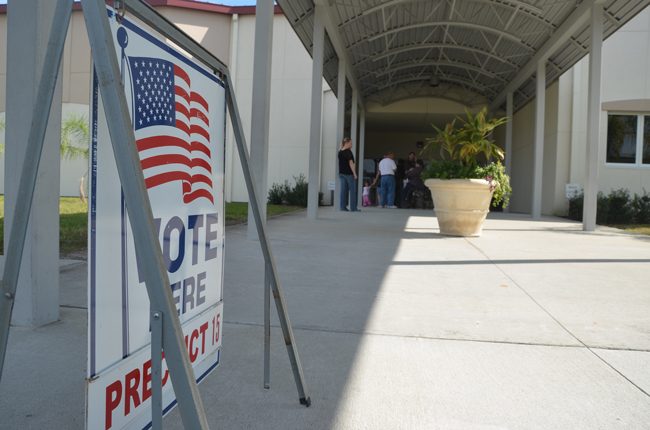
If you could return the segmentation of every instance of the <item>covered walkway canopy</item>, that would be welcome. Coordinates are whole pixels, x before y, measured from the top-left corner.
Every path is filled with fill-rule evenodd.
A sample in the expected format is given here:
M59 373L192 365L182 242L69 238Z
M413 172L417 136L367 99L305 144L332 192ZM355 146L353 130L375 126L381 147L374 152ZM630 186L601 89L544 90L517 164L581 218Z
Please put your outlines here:
M327 34L324 78L336 89L339 57L345 59L348 76L356 83L362 100L377 100L385 103L411 95L460 98L466 105L474 105L480 98L496 109L505 104L507 92L513 92L515 110L536 96L534 74L539 60L547 60L546 82L551 83L590 51L590 14L593 3L603 3L603 33L606 38L649 4L646 0L611 0L602 2L587 0L440 0L372 0L364 1L342 0L279 0L280 4L289 21L308 50L312 53L315 9L322 5Z
M587 148L587 175L584 186L584 228L591 231L595 228L598 162L597 147L599 128L602 41L650 4L648 0L361 0L277 0L279 5L313 59L309 183L318 183L320 170L322 105L321 100L322 76L338 97L338 140L343 137L346 111L350 110L350 133L356 150L358 133L358 159L364 159L365 107L371 102L383 105L416 97L432 97L454 101L466 106L487 105L494 112L504 110L509 117L531 100L535 100L535 127L532 202L532 215L536 220L541 216L544 131L544 90L584 56L591 53L590 59ZM505 150L507 172L511 169L512 127L511 121L506 128ZM310 187L308 217L317 218L318 187ZM256 43L256 56L269 46ZM352 89L346 95L346 85Z

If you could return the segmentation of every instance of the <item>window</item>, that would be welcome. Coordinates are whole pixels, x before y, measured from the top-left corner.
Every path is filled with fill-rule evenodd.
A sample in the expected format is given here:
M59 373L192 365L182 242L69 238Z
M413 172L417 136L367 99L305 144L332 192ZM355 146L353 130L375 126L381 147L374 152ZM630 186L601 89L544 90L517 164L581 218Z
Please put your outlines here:
M609 114L608 119L607 144L607 163L638 165L646 165L650 166L650 115L624 114Z

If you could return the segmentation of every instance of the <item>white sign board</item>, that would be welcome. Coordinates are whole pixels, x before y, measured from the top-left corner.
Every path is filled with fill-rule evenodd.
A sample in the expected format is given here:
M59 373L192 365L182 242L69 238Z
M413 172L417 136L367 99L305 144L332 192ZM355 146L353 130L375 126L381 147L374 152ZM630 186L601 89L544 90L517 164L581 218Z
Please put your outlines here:
M331 191L335 190L335 181L328 181L327 184L327 188L330 192Z
M571 199L576 197L583 193L582 185L578 184L567 183L566 185L565 183L565 191L566 197L567 199Z
M176 307L185 336L185 342L197 382L203 378L219 364L223 313L224 177L225 91L223 82L211 72L176 50L143 24L125 18L118 23L109 9L109 18L134 129L137 147ZM89 337L87 407L87 429L147 428L151 421L151 391L150 306L146 289L138 270L132 234L114 158L100 95L94 83L93 96L89 255ZM163 408L166 413L176 404L166 365L163 360Z

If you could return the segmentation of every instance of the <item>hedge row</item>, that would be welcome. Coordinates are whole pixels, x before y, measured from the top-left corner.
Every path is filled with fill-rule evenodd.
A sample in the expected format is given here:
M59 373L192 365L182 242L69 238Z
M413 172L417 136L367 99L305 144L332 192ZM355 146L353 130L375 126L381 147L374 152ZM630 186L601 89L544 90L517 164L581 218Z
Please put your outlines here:
M627 189L612 190L607 196L601 192L598 193L597 202L597 223L604 225L643 224L650 224L650 195L645 190L641 196L636 194L632 197ZM583 195L581 194L573 198L569 199L569 218L578 221L582 221L583 209Z
M269 204L282 205L280 204L295 206L307 207L308 197L308 184L304 175L302 174L293 177L295 183L292 187L286 179L283 184L274 183L271 187L269 191L267 200Z

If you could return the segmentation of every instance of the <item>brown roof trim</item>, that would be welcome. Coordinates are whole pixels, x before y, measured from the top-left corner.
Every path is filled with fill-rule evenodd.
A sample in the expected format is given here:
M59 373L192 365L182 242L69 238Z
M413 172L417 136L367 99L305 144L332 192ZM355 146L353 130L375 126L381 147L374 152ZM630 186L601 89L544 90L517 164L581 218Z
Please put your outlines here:
M193 0L144 0L153 7L170 7L193 10L230 15L238 14L241 15L255 15L256 6L230 6L226 5L209 3ZM0 14L6 14L7 9L7 5L0 5ZM277 5L274 5L274 14L282 14L281 8ZM80 3L75 2L73 6L73 10L81 10L81 7Z
M187 9L191 9L232 15L233 14L255 14L255 6L230 6L226 5L209 3L195 0L146 0L150 5L155 7L160 6L174 7ZM275 14L283 14L279 6L275 5Z

